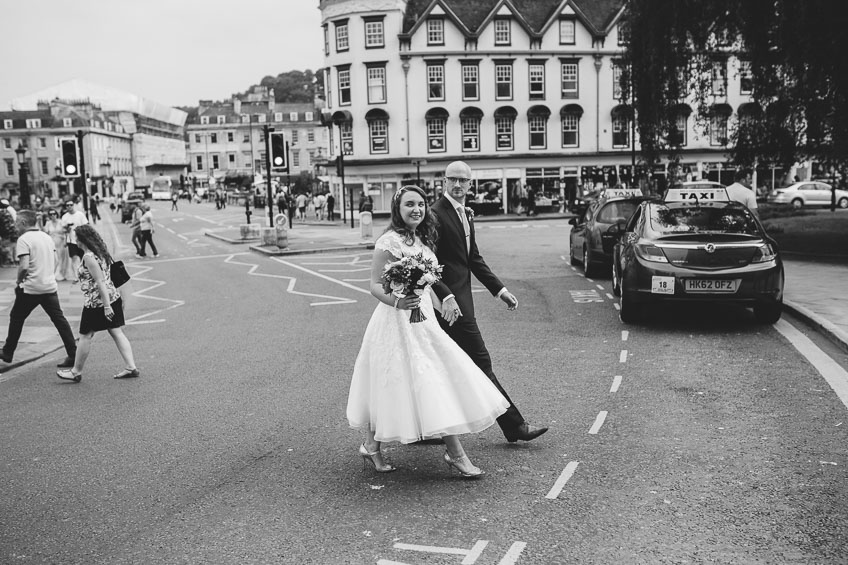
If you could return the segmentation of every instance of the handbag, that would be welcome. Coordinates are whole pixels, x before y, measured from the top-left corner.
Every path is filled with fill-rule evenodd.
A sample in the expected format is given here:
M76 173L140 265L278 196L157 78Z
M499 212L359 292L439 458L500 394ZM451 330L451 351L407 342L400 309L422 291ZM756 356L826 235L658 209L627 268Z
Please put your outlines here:
M121 261L115 261L111 263L109 268L110 272L110 278L116 288L120 287L130 280L130 277L123 262Z

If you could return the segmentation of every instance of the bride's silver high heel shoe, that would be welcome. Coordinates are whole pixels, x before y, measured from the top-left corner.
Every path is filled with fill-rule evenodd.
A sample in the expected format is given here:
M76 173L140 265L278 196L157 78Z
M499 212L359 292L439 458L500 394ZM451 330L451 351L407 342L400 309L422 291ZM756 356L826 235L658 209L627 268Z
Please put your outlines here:
M448 467L457 470L463 478L477 478L485 474L485 471L473 465L467 455L455 459L451 458L447 450L444 454L444 460Z
M370 453L363 443L358 450L363 459L363 466L365 467L369 463L373 466L374 470L379 473L388 473L396 470L396 468L389 464L383 461L382 453L380 449Z

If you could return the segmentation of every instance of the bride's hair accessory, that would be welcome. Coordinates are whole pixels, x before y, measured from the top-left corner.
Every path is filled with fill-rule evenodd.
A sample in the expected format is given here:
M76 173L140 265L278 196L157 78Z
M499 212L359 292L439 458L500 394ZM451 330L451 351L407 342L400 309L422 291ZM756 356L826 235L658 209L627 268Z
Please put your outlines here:
M420 191L421 189L415 185L404 185L399 188L395 193L392 198L392 202L398 201L404 192L412 189L416 189Z

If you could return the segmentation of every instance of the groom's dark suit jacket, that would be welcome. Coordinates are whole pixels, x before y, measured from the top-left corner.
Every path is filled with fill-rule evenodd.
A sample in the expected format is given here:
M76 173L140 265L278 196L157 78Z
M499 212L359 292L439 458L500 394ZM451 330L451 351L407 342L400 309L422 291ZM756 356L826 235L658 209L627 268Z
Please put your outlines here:
M500 280L491 270L478 251L473 221L469 217L470 231L470 246L466 251L465 236L461 221L451 202L443 196L430 207L437 219L438 235L436 254L439 263L443 268L441 283L434 285L434 291L440 299L444 299L449 293L453 293L463 315L450 327L439 315L439 324L488 377L510 403L507 412L498 418L498 423L508 437L524 420L493 373L491 359L476 322L471 286L472 273L495 297L504 286Z

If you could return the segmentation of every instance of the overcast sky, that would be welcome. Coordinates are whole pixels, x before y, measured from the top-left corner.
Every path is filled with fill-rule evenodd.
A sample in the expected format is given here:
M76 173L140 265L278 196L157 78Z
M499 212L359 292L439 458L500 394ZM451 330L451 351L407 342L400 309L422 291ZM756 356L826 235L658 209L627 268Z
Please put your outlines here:
M171 106L197 105L199 99L222 100L259 82L265 76L293 70L316 70L323 65L323 38L320 20L319 0L0 0L0 65L3 75L0 85L0 109L8 109L9 101L71 79L80 79L129 92Z

